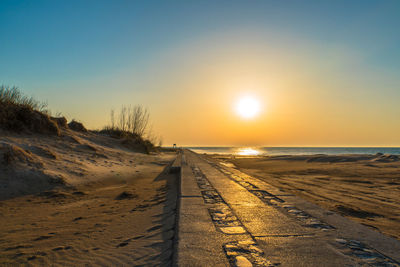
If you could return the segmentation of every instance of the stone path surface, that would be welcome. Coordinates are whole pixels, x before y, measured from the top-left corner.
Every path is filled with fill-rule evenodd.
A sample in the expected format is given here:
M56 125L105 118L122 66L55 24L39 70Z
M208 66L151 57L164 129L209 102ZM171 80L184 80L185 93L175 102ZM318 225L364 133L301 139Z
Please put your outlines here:
M262 181L247 175L235 169L210 160L189 150L184 150L181 159L181 177L178 228L176 240L176 252L174 265L179 266L400 266L400 242L317 206L286 192L280 190Z

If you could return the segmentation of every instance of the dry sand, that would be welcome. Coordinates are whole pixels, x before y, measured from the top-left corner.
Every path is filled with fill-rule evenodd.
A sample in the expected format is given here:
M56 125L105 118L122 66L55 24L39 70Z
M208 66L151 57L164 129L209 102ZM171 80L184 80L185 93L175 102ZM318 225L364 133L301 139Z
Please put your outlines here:
M120 140L91 133L82 133L66 130L61 137L48 137L40 135L0 135L0 265L79 266L87 265L96 266L168 265L171 258L174 234L177 180L175 175L168 172L169 165L177 155L173 153L159 153L150 155L134 152L122 146Z
M289 191L325 208L339 213L353 220L370 227L387 235L400 239L400 158L393 155L378 155L352 155L330 156L323 155L303 156L242 157L213 156L228 163L232 163L239 169L248 174L261 179L277 187Z

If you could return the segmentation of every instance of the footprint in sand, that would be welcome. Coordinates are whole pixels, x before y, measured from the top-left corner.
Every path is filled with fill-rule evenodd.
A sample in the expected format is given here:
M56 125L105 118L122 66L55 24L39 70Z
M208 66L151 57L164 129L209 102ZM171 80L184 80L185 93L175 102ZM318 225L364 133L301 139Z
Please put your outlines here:
M36 255L33 255L27 258L28 261L30 261L38 258L38 256L45 256L48 254L45 252L40 251L36 252Z
M28 245L17 245L19 246L9 247L5 248L4 251L17 250L17 249L26 248L31 248L34 246Z
M124 191L115 198L116 200L131 199L136 198L139 196L136 194L132 193L125 191Z
M71 194L78 196L82 196L86 195L86 193L81 191L75 191Z
M107 224L105 224L97 223L93 225L95 226L93 227L105 227L109 225Z
M137 206L131 210L131 212L138 211L143 211L147 209L147 208L151 206L148 204L141 204Z
M147 232L151 232L159 229L163 226L161 225L156 225L152 227L148 229L147 228Z
M117 248L119 247L123 247L128 245L130 243L126 242L123 242L119 244L118 243Z
M45 240L53 237L51 236L41 236L37 238L32 241L38 241Z

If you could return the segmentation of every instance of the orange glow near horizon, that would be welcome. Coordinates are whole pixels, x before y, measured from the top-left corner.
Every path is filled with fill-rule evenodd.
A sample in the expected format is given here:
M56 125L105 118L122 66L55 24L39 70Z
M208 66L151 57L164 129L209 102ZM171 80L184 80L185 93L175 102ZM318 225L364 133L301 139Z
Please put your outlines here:
M86 110L88 105L82 106L82 110L74 109L78 114L72 116L78 117L89 124L88 128L99 128L108 123L110 109L133 103L141 104L149 109L154 133L162 137L164 145L176 144L180 146L239 146L244 147L277 146L400 146L398 115L397 110L397 97L385 98L375 89L383 84L379 78L374 79L374 71L363 65L356 52L339 47L299 40L280 40L278 36L264 40L240 32L231 35L207 36L203 39L191 39L179 46L170 47L158 56L156 61L148 64L147 69L152 70L151 75L130 76L135 70L127 70L125 74L112 80L111 84L97 84L98 87L116 87L127 88L122 93L105 98L100 111L95 112L99 103L95 102L91 115ZM238 102L247 96L253 97L260 107L248 112L245 107L238 115L237 108ZM130 88L147 88L138 92L130 91ZM250 100L244 106L254 108ZM239 42L236 37L240 35L244 36ZM292 49L292 43L296 43L296 50ZM329 48L330 53L324 53Z

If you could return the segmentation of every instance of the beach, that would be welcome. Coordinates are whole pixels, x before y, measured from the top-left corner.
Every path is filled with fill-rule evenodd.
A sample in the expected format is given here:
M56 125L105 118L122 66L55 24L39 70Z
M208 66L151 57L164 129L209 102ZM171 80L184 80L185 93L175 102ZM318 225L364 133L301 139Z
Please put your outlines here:
M254 156L212 155L206 155L219 160L224 164L234 167L247 174L260 179L274 186L299 196L322 207L337 213L394 238L400 239L400 179L399 172L400 164L399 157L395 155L374 154L376 155L308 155Z
M169 173L169 166L176 157L176 152L156 152L148 154L142 152L137 148L127 148L121 140L89 132L79 132L63 129L60 137L31 134L11 134L3 133L0 139L0 178L1 182L0 221L0 265L56 266L109 265L169 265L173 251L172 242L174 236L176 199L177 195L177 175Z

